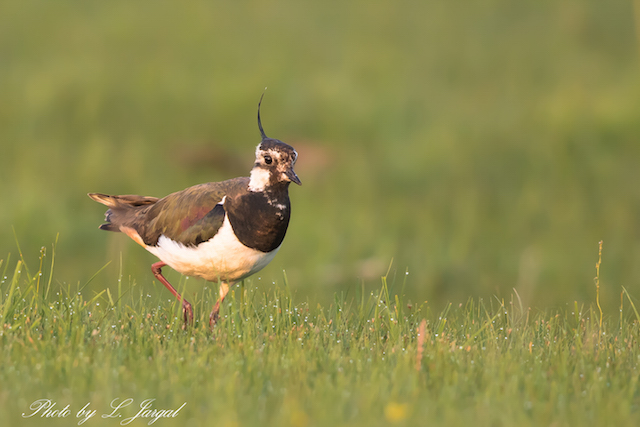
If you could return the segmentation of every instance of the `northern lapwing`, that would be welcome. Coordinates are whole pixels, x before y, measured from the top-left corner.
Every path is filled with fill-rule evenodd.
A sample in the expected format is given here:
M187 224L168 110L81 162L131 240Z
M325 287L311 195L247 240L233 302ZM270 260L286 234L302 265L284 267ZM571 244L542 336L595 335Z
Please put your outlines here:
M167 265L184 275L201 277L208 281L219 282L219 297L210 315L210 327L218 320L220 306L231 286L265 267L274 257L280 248L289 224L291 209L288 189L291 182L302 185L294 170L298 155L294 148L283 142L266 136L261 123L260 114L261 97L258 107L258 125L262 139L255 152L255 161L250 176L197 185L161 198L126 195L115 196L96 193L87 194L94 200L107 206L104 223L99 228L103 230L123 232L161 260L150 267L154 275L182 304L185 324L193 323L193 312L191 304L181 296L162 274L161 269Z

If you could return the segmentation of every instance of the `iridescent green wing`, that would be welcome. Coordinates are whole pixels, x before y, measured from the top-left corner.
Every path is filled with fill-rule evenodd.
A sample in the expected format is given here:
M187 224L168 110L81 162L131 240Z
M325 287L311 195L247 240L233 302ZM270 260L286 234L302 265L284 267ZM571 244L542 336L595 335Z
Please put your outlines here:
M248 183L248 178L238 178L222 182L197 185L167 196L151 206L144 216L145 225L139 228L143 228L141 235L145 243L149 245L156 245L159 237L163 235L186 246L195 246L212 238L218 231L223 224L226 213L222 204L224 197L229 194L234 194L246 188Z

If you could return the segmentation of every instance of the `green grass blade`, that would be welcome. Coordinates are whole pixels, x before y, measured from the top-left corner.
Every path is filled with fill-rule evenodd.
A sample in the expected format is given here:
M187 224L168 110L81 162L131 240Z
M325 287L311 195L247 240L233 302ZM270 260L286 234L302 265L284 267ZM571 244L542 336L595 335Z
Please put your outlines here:
M7 315L13 304L12 303L14 293L18 285L23 265L23 261L18 259L12 278L8 294L2 305L2 318L5 323L7 322Z
M640 315L638 311L635 306L635 305L630 296L628 292L624 286L622 286L623 291L627 297L628 300L635 314L636 318L637 321L640 322Z

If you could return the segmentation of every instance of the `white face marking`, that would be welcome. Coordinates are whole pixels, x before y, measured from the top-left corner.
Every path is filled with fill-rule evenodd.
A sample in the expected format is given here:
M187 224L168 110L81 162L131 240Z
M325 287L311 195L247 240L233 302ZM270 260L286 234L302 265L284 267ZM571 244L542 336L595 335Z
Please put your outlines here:
M188 276L197 276L213 282L220 280L231 284L255 273L265 267L275 256L280 247L268 253L246 247L236 238L227 216L218 232L212 239L195 247L188 247L172 240L163 235L159 238L157 246L147 246L147 250L156 256L176 271Z
M254 192L259 192L264 191L269 182L270 178L270 172L267 170L260 167L254 167L251 172L250 176L250 180L248 190Z

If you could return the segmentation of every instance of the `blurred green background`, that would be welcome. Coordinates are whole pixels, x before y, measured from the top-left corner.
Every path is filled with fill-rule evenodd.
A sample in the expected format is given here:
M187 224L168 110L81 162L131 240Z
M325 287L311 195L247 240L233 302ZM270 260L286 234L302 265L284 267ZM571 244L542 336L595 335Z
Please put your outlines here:
M85 196L89 192L162 196L198 183L248 175L259 136L256 120L257 101L267 86L262 118L267 134L296 146L300 154L297 170L304 186L292 188L293 219L282 249L271 265L251 280L258 287L282 280L283 268L297 298L326 304L337 291L352 294L377 287L392 258L391 280L413 301L460 302L470 297L508 297L515 287L526 305L543 308L593 300L598 241L604 240L602 273L603 301L610 309L619 304L620 284L640 296L640 78L638 36L640 5L629 1L349 1L218 1L205 2L133 1L88 2L60 1L1 2L0 13L0 258L18 255L12 227L28 261L36 262L41 245L50 249L59 232L55 266L57 283L84 283L108 261L113 261L85 291L115 288L121 268L126 285L151 286L153 257L123 235L98 231L105 209ZM189 294L201 290L202 281L188 280ZM154 287L159 296L171 297L162 287Z

